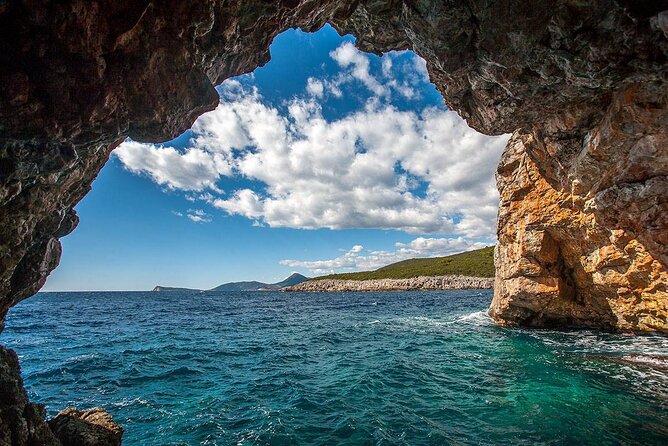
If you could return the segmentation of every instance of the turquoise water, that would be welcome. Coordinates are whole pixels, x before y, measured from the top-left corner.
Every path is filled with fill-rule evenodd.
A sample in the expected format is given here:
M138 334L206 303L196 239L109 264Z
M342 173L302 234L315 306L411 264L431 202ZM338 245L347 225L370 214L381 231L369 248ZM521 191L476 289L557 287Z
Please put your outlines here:
M124 445L331 444L359 445L578 444L668 444L668 361L654 357L638 357L631 354L668 355L668 337L634 336L568 331L530 331L495 327L484 314L492 295L487 291L436 292L291 294L287 293L228 293L198 295L142 293L49 293L30 298L12 309L0 341L20 353L26 385L32 399L45 403L50 414L66 406L105 407L125 427Z

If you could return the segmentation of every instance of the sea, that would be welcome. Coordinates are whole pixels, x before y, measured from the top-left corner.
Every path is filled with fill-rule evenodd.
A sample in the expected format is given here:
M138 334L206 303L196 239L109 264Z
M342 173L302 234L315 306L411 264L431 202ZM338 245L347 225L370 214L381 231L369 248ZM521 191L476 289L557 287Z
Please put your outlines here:
M50 417L69 405L79 408L104 407L125 429L123 445L668 445L668 336L613 334L595 331L518 329L497 327L486 314L492 295L490 290L336 293L243 292L213 293L95 292L41 293L12 308L0 342L19 353L24 381L31 400L45 404Z

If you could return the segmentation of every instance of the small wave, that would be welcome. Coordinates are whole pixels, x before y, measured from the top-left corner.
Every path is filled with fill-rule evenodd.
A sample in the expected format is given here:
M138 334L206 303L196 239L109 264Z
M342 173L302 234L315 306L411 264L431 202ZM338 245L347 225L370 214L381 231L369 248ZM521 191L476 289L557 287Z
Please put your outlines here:
M441 321L426 317L420 316L414 317L400 318L396 320L401 324L411 327L425 328L442 327L448 324Z
M464 323L476 325L492 325L493 321L486 311L477 311L457 318L454 322L457 323Z
M355 325L357 327L372 325L381 327L393 331L397 330L400 331L431 331L435 329L441 329L450 323L422 316L415 316L413 317L406 317L382 319L375 319Z
M390 330L409 331L417 333L443 331L450 323L422 316L416 316L410 317L395 318L379 321L382 326L386 327Z
M94 360L98 359L102 357L102 355L98 353L85 353L87 354L82 354L74 356L67 358L65 362L68 363L74 363L86 361Z
M149 405L149 401L137 397L137 398L123 400L119 402L113 403L112 402L112 406L120 408L122 408L134 406L147 406Z
M23 333L26 332L34 332L40 330L52 330L58 328L57 324L52 323L35 322L37 323L17 324L11 325L9 330L6 331L11 332Z
M183 366L172 369L166 370L154 375L145 374L133 366L126 372L121 380L117 382L117 385L124 387L135 385L138 383L149 382L155 382L175 380L181 379L185 377L193 377L196 375L202 375L201 371L186 366Z
M668 348L668 337L657 335L648 334L632 336L624 333L618 334L584 330L543 330L519 329L520 332L535 339L552 348L561 349L570 353L598 354L607 355L619 355L664 356Z

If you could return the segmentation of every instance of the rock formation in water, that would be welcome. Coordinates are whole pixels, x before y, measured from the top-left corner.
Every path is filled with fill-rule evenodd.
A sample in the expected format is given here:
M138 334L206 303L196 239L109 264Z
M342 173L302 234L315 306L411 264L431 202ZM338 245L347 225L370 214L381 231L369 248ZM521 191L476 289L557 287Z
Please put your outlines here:
M637 2L632 0L556 1L512 0L339 1L287 0L268 2L256 0L204 1L47 0L40 2L0 2L0 237L0 321L12 305L36 292L58 263L61 250L58 239L73 230L78 221L73 207L85 194L113 148L128 136L139 141L160 142L183 132L200 113L213 109L219 100L213 86L227 78L250 71L269 60L268 45L279 32L292 26L314 31L329 21L341 32L353 33L361 50L376 52L410 48L426 59L430 76L450 107L464 117L471 126L486 134L514 133L496 175L502 196L499 217L495 298L489 313L500 323L537 326L556 325L588 326L668 332L668 112L668 1ZM2 411L3 429L20 429L34 420L35 406L21 405L22 395L12 394L18 408L34 408L14 418ZM14 444L27 444L20 435Z
M117 446L121 445L122 428L114 422L109 414L102 409L94 409L83 412L72 409L65 409L47 424L45 420L45 410L42 405L29 402L22 382L17 354L0 346L0 446L26 445L31 446Z
M494 278L458 276L432 276L401 279L381 279L359 280L321 279L309 280L296 285L284 288L284 291L331 292L365 291L390 291L413 290L452 290L493 288Z
M605 126L633 128L637 123L626 120L612 124L608 120L592 134L571 168L572 189L555 186L539 173L544 159L534 159L527 153L536 151L539 143L533 135L518 130L509 141L497 171L497 182L501 195L498 223L497 269L495 297L489 312L500 323L534 326L578 326L668 332L668 275L666 271L666 227L668 215L668 177L653 176L652 170L668 164L668 148L665 137L650 133L664 131L656 122L643 133L636 128L635 139L613 151L601 145L603 138L619 138L623 129ZM615 104L610 107L615 114L621 108L634 119L656 118L659 110L650 108L644 112L629 104ZM577 165L583 164L596 171L578 179L584 170ZM644 98L651 101L662 97L649 95ZM635 89L631 94L636 98L643 93ZM615 101L626 101L623 93Z
M29 445L60 446L60 443L45 422L45 410L42 405L29 402L20 374L17 354L0 346L0 446Z
M175 287L169 287L157 285L150 291L155 292L177 292L194 293L198 293L203 291L204 290L196 289L185 288Z
M84 411L79 411L73 408L67 408L56 415L48 424L52 431L64 446L121 446L123 429L113 421L112 417L105 411L101 408L97 408Z

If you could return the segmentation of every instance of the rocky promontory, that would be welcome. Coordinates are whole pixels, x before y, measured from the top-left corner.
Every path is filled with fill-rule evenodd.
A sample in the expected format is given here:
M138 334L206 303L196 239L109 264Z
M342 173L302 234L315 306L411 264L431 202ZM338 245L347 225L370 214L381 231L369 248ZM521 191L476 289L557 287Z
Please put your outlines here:
M458 276L457 275L443 276L420 277L401 279L344 280L338 279L330 279L310 280L291 287L284 288L284 291L305 292L324 292L373 291L397 291L420 290L441 290L493 288L494 278Z
M121 446L122 440L123 428L114 422L110 414L101 408L96 408L84 411L81 411L74 408L68 408L58 413L58 415L47 423L51 430L64 446L72 445L81 446Z

